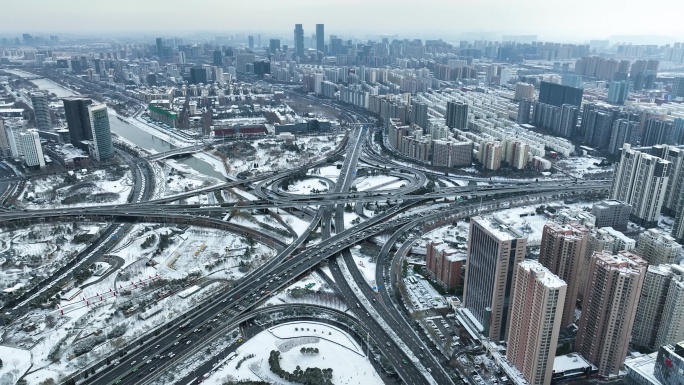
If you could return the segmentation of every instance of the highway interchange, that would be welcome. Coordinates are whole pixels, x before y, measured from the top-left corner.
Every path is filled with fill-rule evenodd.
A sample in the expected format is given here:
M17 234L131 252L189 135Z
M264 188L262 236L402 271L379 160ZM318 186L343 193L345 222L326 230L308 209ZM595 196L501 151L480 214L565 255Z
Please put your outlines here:
M496 185L438 188L428 193L414 194L431 177L444 175L419 171L393 162L377 152L369 143L372 139L372 120L351 110L343 110L346 116L357 124L349 131L345 145L339 149L345 154L339 176L329 192L308 196L289 194L278 188L282 179L301 170L319 167L328 164L325 159L302 168L222 184L162 199L150 200L154 180L147 160L119 151L120 155L134 172L135 185L128 204L112 206L26 211L0 211L0 222L25 224L42 221L83 219L106 220L111 223L100 238L48 282L41 284L1 310L17 316L41 292L64 283L76 268L96 261L128 231L133 221L181 223L218 228L249 236L278 250L278 255L228 289L197 305L182 316L152 330L73 377L80 384L142 384L151 382L209 343L215 337L268 310L257 308L270 294L287 287L324 260L328 259L336 290L348 305L350 314L342 315L368 333L379 351L388 359L403 382L413 384L451 384L454 377L429 350L427 345L411 326L406 314L399 310L395 293L401 256L411 244L407 240L393 256L392 247L404 235L432 220L451 216L461 219L479 212L491 211L501 204L523 199L551 199L556 196L607 190L608 184L604 181L583 182L571 180L547 182L522 181ZM305 233L287 244L273 234L228 223L219 218L234 209L261 209L275 207L300 211L311 220ZM386 232L394 232L378 257L376 282L384 284L379 292L372 291L351 259L349 247ZM238 186L252 190L259 200L210 206L171 204L181 199L219 189ZM360 169L381 169L389 166L393 175L405 180L405 186L392 190L351 192L350 188ZM391 201L390 208L350 228L345 228L343 212L346 203ZM410 210L437 201L444 202L440 207L418 213ZM320 226L322 237L319 243L307 244L307 237ZM468 200L457 200L457 196L472 198Z

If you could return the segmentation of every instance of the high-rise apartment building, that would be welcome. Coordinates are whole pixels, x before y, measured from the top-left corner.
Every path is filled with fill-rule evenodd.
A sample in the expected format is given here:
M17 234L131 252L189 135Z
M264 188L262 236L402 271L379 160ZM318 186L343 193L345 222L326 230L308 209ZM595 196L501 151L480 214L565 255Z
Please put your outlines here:
M19 133L19 145L21 146L25 164L29 167L37 167L41 168L45 167L45 161L40 140L38 130L27 130Z
M519 124L529 124L531 115L532 103L531 99L523 99L518 102L518 113L516 122Z
M625 80L620 81L612 81L609 86L609 91L607 99L609 103L617 104L622 105L629 96L629 83Z
M660 158L632 149L629 144L625 144L622 149L620 161L616 166L611 187L610 198L625 202L633 206L630 219L640 225L648 228L657 226L659 216L663 203L669 180L669 170L671 163Z
M677 263L682 250L682 246L676 242L674 238L666 234L661 230L654 228L646 231L640 234L637 243L636 253L646 260L652 265L667 264Z
M324 24L316 24L316 50L322 53L325 53L325 41Z
M44 92L32 92L30 96L35 118L36 128L40 130L46 131L52 128L50 111L47 96Z
M610 140L608 148L609 153L614 154L618 153L625 143L632 144L636 143L636 137L639 132L639 122L635 121L630 121L627 119L618 119L613 122L613 126Z
M540 247L539 262L545 267L558 276L568 284L565 305L562 311L561 326L566 327L574 323L574 318L577 299L579 289L582 259L585 256L590 232L585 227L571 224L565 225L554 223L547 223L544 227Z
M523 261L526 253L527 239L514 231L504 223L495 217L475 217L471 219L468 241L468 260L464 284L463 307L464 319L484 335L495 341L505 340L509 314L510 295L513 282L513 273L517 264Z
M562 136L567 138L575 135L577 129L577 125L579 114L579 107L569 104L562 105L560 111L560 115L557 124L552 126L553 131Z
M420 102L413 102L411 108L411 123L412 123L422 128L426 129L428 121L428 105L424 103Z
M684 267L670 264L655 265L651 264L648 267L640 296L634 323L631 342L634 346L644 347L651 350L656 350L659 346L684 340Z
M585 129L584 134L584 143L592 147L599 149L608 148L610 142L613 125L614 114L610 111L600 110L592 110L589 114L587 122L581 122Z
M684 97L684 77L675 77L673 82L671 94L676 97Z
M113 154L113 149L108 112L106 104L99 104L97 105L89 105L88 109L90 120L90 124L92 131L92 143L90 147L92 156L99 161L104 161L110 158Z
M674 124L672 121L656 118L652 118L647 120L640 143L644 146L650 146L664 144L674 144L676 140L676 136L674 130Z
M500 142L492 141L485 142L481 142L480 145L478 155L484 169L489 170L498 170L501 166L501 162L503 158L504 152L503 146Z
M92 100L84 98L75 97L63 99L65 114L71 142L74 146L87 151L87 146L85 146L80 142L87 140L92 140L92 131L90 123L90 119L88 110L88 106L92 104Z
M455 128L461 130L467 129L468 115L468 104L451 101L448 101L446 111L446 125L450 128Z
M587 282L588 286L586 290L575 346L577 352L598 367L599 378L607 378L618 373L627 353L639 298L642 288L648 263L638 256L629 252L620 251L617 255L610 253L595 253L592 257Z
M521 373L529 385L550 385L553 373L553 365L566 295L567 286L565 282L536 261L527 260L519 263L515 269L512 293L510 300L510 320L508 326L508 333L506 357Z
M295 24L294 35L294 54L295 58L304 59L304 32L302 24Z
M654 145L650 151L650 154L670 162L671 166L669 172L669 180L663 201L662 212L667 215L676 216L678 204L682 189L684 189L684 149L666 145Z
M5 127L4 120L0 117L0 156L4 157L11 156L11 150L10 146L9 137Z

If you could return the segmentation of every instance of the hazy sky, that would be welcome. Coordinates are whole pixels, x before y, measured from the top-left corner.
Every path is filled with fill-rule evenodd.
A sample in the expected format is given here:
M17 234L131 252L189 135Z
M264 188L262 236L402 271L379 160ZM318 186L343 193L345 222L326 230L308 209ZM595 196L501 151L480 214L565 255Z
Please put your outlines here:
M684 24L680 21L684 12L684 1L670 0L650 3L632 0L420 0L347 0L341 1L319 0L22 0L0 0L0 34L28 32L74 33L147 32L174 32L201 31L263 33L291 37L294 23L303 23L306 35L314 34L314 23L325 23L327 33L350 34L361 38L365 33L410 36L419 33L423 36L437 37L472 32L485 32L497 34L537 34L541 40L581 41L592 38L608 38L613 35L649 35L670 36L684 41Z

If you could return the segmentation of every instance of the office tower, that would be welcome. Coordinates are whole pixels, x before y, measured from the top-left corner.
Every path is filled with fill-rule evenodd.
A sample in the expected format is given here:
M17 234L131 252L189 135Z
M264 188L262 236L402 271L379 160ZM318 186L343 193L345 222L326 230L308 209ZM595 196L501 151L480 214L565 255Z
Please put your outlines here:
M609 111L599 110L592 110L589 114L589 121L584 124L585 129L583 142L592 147L599 149L608 148L610 142L613 124L613 113Z
M253 50L254 48L254 36L250 35L249 37L248 35L248 46L250 50Z
M560 116L558 122L558 128L554 131L558 134L566 138L571 137L574 135L577 129L577 125L579 114L579 107L569 104L564 104L561 108L560 112Z
M608 148L609 153L616 155L625 143L631 144L635 144L635 136L638 135L639 129L639 122L635 121L630 121L627 119L618 119L613 122L613 126L610 140Z
M509 317L509 302L515 268L525 257L527 243L527 239L518 234L495 217L478 217L471 218L468 242L468 261L464 283L463 310L467 322L471 322L473 326L483 334L494 341L506 340L506 327Z
M673 82L671 94L676 97L684 97L684 77L675 77Z
M684 267L679 265L667 264L656 265L650 264L647 270L637 309L632 335L632 344L652 350L656 349L660 346L684 340Z
M316 50L322 53L325 53L325 43L324 24L316 24Z
M213 65L218 66L223 66L224 62L223 58L223 54L221 50L217 49L218 50L214 50L213 55Z
M622 105L629 96L629 82L622 80L624 81L613 81L610 83L608 96L607 99L609 103L617 104Z
M631 210L631 205L615 200L605 200L593 205L592 209L592 213L595 217L595 227L598 228L610 227L619 230L626 230Z
M90 124L92 131L92 137L91 154L97 161L105 161L113 155L113 149L108 112L106 104L99 104L97 105L90 105L87 107L89 112Z
M579 288L582 258L585 256L588 242L589 230L579 225L562 225L555 223L547 223L544 227L540 247L539 262L553 273L567 283L567 292L565 306L562 310L561 326L564 328L573 325L577 298Z
M304 58L304 32L302 24L295 24L294 35L294 57L302 59Z
M561 79L561 85L576 88L582 88L581 76L576 74L570 73L563 73Z
M564 104L569 104L580 107L582 99L583 93L582 89L541 81L539 97L538 101L542 103L549 104L560 107Z
M532 100L534 99L534 85L526 83L520 82L516 83L514 100L520 101L525 99Z
M45 167L45 161L40 140L38 130L27 130L19 133L19 145L21 146L25 164L29 167L37 167L41 168Z
M156 43L157 55L160 57L164 56L163 55L163 39L161 38L156 38Z
M676 216L680 196L681 192L684 187L684 149L674 147L667 145L655 145L650 149L650 154L670 162L671 164L669 172L669 182L664 197L662 209L662 213L673 216Z
M523 99L518 102L518 107L517 124L530 124L530 118L532 106L532 101L529 99Z
M636 255L629 252L622 251L615 255L606 252L596 253L592 256L587 282L588 286L586 292L575 345L576 351L599 368L598 378L606 378L612 375L617 375L626 356L639 298L642 288L648 263Z
M468 121L468 104L451 101L447 101L446 112L446 125L450 128L455 128L461 130L466 130Z
M674 125L672 121L668 121L657 118L649 118L646 123L641 142L641 146L651 146L661 144L674 144L674 140L673 135Z
M70 141L75 147L84 148L80 142L87 140L93 140L89 114L88 110L88 106L92 104L92 100L84 98L73 97L75 98L67 98L63 99L65 114L70 137Z
M280 40L278 39L270 39L269 44L269 49L271 54L275 54L280 48Z
M46 131L52 128L49 105L46 93L38 92L32 92L30 96L34 112L36 128L40 130Z
M658 229L649 229L639 235L636 252L638 254L652 265L677 263L682 250L682 246L675 242L675 239Z
M561 323L563 309L566 298L567 285L562 279L552 273L538 262L530 260L526 260L519 263L515 269L513 289L510 301L510 321L508 325L508 335L506 357L521 373L528 384L550 385L553 373L553 365Z
M657 226L659 216L663 203L669 180L669 171L671 163L662 159L631 149L630 144L625 144L621 152L621 157L616 166L611 186L610 199L615 199L632 205L632 211L630 215L630 220L648 228Z
M248 71L248 66L249 64L253 64L255 60L255 55L253 54L238 54L236 58L236 71L242 73L247 73Z

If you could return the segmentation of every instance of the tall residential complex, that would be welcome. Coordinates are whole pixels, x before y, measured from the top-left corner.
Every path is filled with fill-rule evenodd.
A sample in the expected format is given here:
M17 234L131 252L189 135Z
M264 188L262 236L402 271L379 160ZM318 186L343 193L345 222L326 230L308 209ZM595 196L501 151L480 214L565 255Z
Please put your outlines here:
M514 100L518 100L518 101L527 99L528 100L533 100L535 93L534 85L526 83L518 82L515 87L515 93Z
M567 287L565 282L536 261L527 260L519 263L515 269L512 294L510 300L510 321L508 325L508 335L506 355L509 361L518 368L529 385L550 385L553 373L553 365L561 322Z
M574 321L575 311L580 282L581 264L586 252L588 242L589 230L582 226L576 225L561 225L554 223L547 223L544 227L540 247L539 262L553 273L557 275L567 283L567 294L561 322L562 327L570 326Z
M618 104L622 105L629 96L629 82L625 80L620 81L613 81L610 83L608 96L607 99L609 103Z
M671 166L669 170L669 182L665 194L662 208L662 212L667 215L676 216L677 208L679 201L680 193L684 187L684 149L668 145L655 145L650 149L650 154L665 160L671 162Z
M316 50L322 53L325 53L325 39L324 28L324 24L316 24Z
M620 251L617 255L605 252L593 254L588 276L586 292L575 345L576 351L599 368L598 374L601 379L617 374L626 356L639 298L646 273L647 262L638 256L629 252Z
M63 101L66 119L71 143L76 147L87 149L87 147L84 147L81 142L85 140L92 140L92 133L88 109L88 106L92 104L92 100L84 98L65 98Z
M8 132L5 127L4 120L0 117L0 156L11 156L11 151Z
M32 105L34 112L36 128L44 131L49 130L52 128L50 112L48 100L46 94L42 92L34 92L30 94L30 96Z
M638 254L646 260L652 265L678 263L679 256L682 250L682 245L676 243L674 238L666 234L662 231L658 229L649 229L639 235L636 252Z
M446 125L450 128L455 128L461 130L467 129L468 115L468 104L451 101L447 101L446 114L445 116L446 120Z
M630 144L624 144L620 160L616 166L611 187L610 198L625 202L632 205L632 211L629 218L640 225L648 228L657 226L659 216L664 199L669 180L669 174L670 162L654 156L631 149Z
M673 83L672 88L672 92L670 93L676 97L684 97L684 77L675 77Z
M113 155L113 148L107 107L105 104L89 105L88 109L93 140L90 148L91 150L91 154L96 160L101 161L107 160L109 158Z
M475 217L471 219L468 242L468 263L466 267L463 301L463 311L465 320L492 340L497 341L506 340L506 327L509 317L509 302L515 266L524 259L526 253L527 239L514 231L496 217Z
M294 54L295 58L304 59L304 32L302 24L295 24L294 35Z
M40 140L38 130L27 130L19 133L19 145L21 146L24 159L25 162L28 167L45 167L45 161Z
M583 90L579 88L570 87L548 82L542 81L540 86L539 99L538 99L540 103L549 104L560 107L564 104L571 104L579 107L581 104L583 94Z
M637 309L632 335L632 344L654 350L663 345L684 340L684 267L679 265L663 264L661 265L649 265L646 274Z

